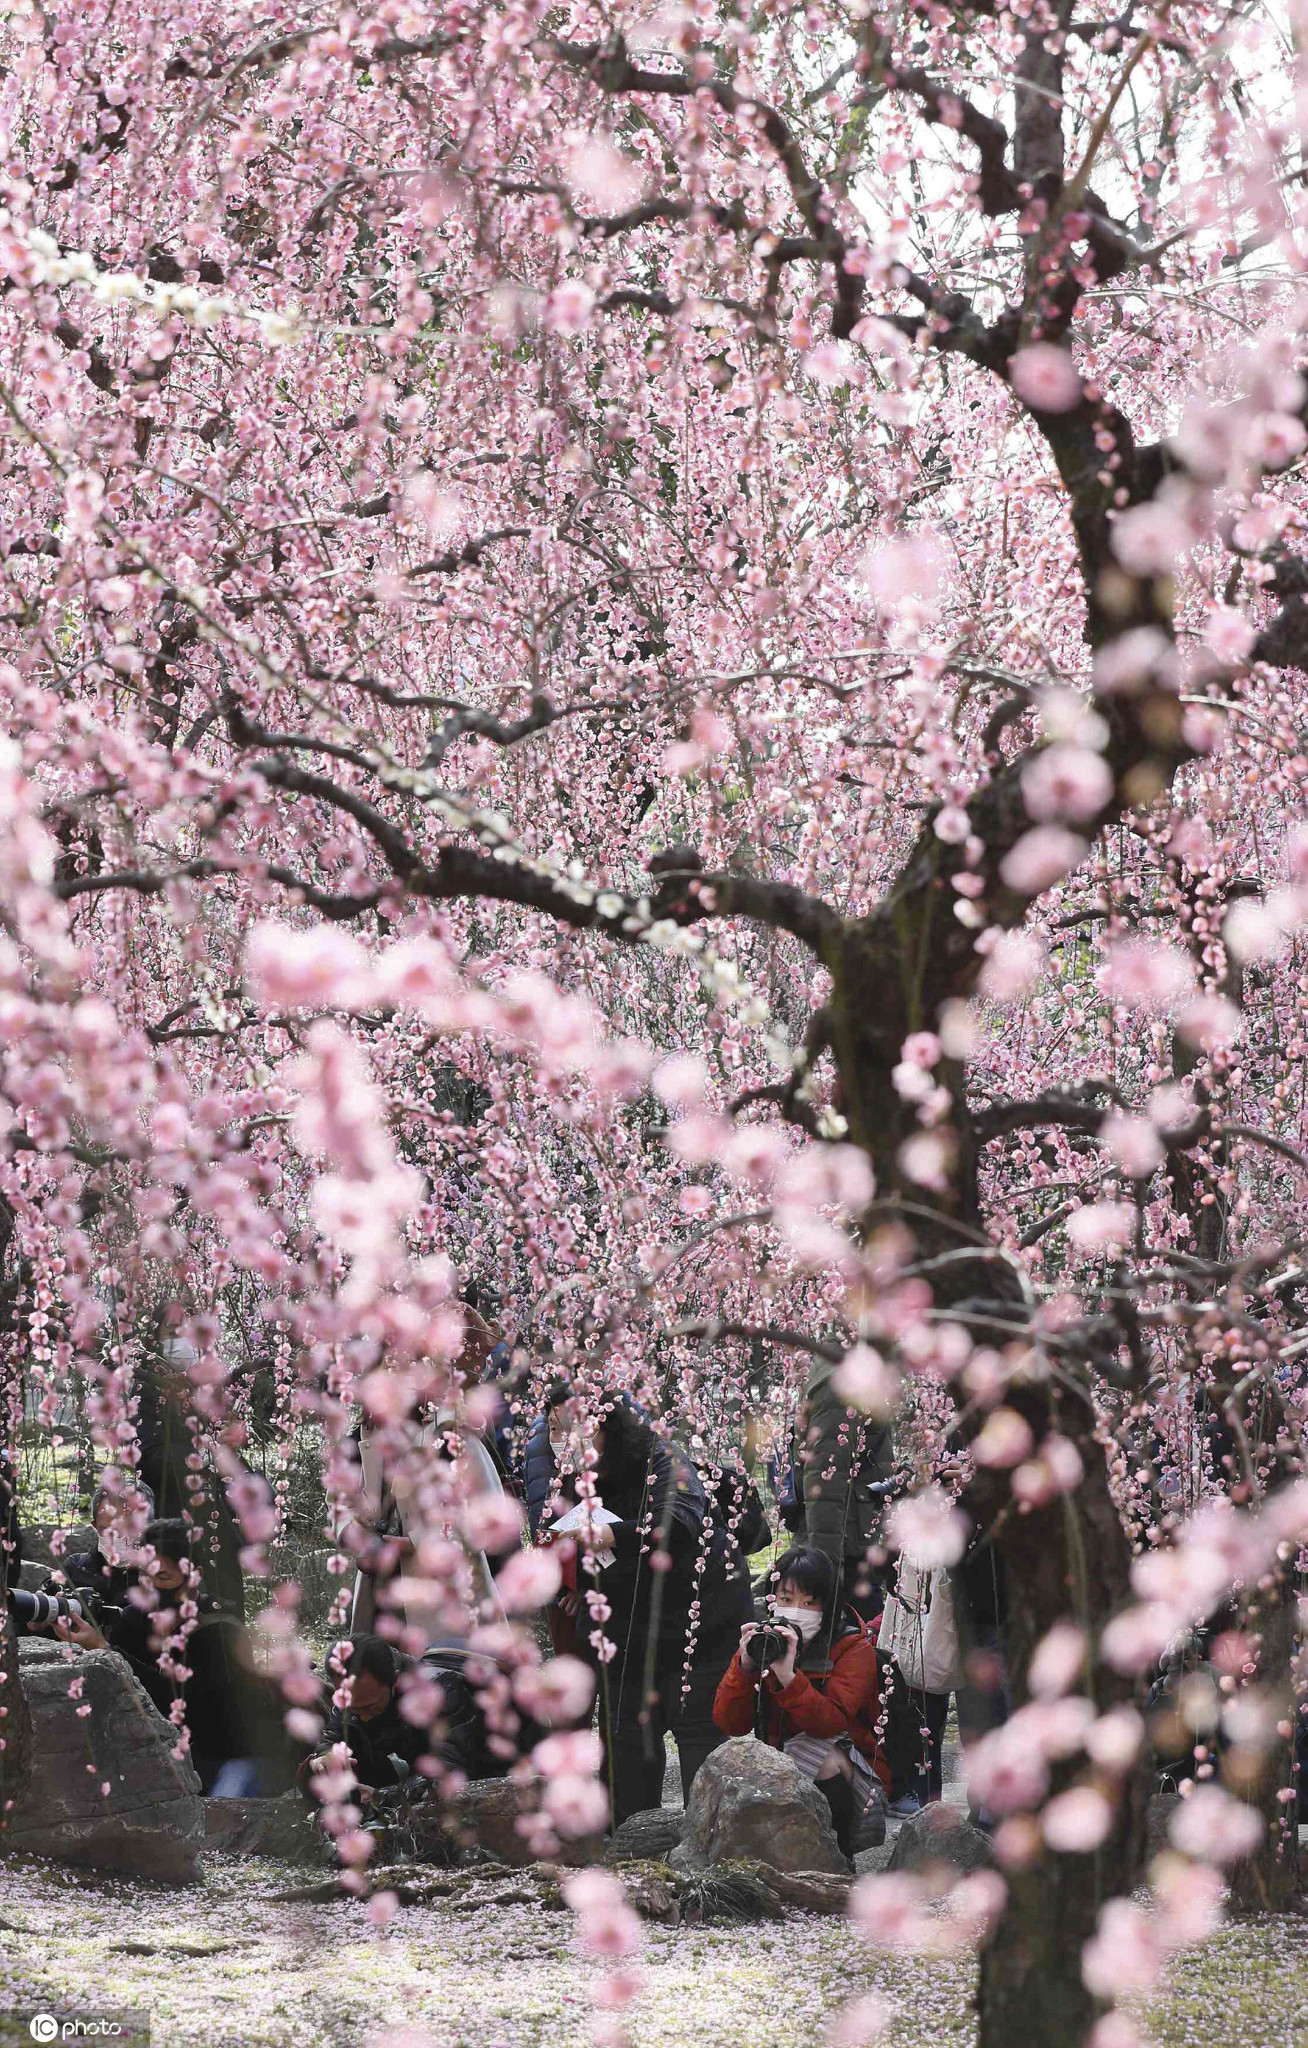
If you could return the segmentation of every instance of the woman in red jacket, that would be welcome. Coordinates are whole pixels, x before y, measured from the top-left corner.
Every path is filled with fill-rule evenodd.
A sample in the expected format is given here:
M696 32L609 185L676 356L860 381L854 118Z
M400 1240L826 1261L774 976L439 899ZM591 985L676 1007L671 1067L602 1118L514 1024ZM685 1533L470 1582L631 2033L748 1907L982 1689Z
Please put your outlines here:
M884 1789L890 1785L889 1770L878 1743L879 1685L873 1633L849 1607L835 1613L837 1582L832 1560L813 1548L798 1545L778 1560L772 1624L787 1641L786 1653L762 1671L750 1661L747 1646L761 1625L751 1622L742 1629L740 1645L720 1683L714 1700L714 1723L722 1733L733 1737L757 1732L764 1741L789 1753L802 1772L816 1783L830 1805L837 1841L847 1856L857 1846L871 1846L875 1831L866 1826L871 1814L884 1814ZM829 1640L827 1655L806 1654L808 1646Z

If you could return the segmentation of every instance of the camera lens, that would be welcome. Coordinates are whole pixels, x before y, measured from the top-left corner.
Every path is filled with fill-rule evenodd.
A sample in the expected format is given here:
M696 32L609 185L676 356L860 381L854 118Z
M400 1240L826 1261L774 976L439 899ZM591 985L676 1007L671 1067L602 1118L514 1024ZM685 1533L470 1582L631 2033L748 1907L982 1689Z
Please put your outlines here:
M70 1597L33 1592L22 1588L11 1588L8 1595L8 1603L17 1627L28 1632L37 1632L50 1629L57 1618L82 1617L84 1611L82 1603Z

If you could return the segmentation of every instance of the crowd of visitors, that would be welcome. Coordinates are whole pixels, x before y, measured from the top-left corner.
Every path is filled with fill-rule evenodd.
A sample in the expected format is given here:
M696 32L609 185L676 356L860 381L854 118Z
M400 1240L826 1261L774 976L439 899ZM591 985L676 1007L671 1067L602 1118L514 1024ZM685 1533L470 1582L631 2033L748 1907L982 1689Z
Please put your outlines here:
M457 1441L451 1416L414 1416L433 1457L458 1455L475 1465L480 1482L521 1502L523 1542L555 1551L563 1583L546 1616L553 1647L591 1664L613 1825L661 1803L671 1737L686 1798L706 1757L728 1737L751 1734L785 1752L827 1801L837 1839L848 1854L884 1830L885 1811L907 1813L942 1795L941 1743L952 1693L964 1745L1003 1718L1005 1596L1000 1558L981 1535L950 1574L924 1574L881 1547L886 1504L899 1483L892 1430L850 1412L835 1390L831 1365L820 1359L810 1375L787 1442L768 1470L779 1520L794 1542L771 1566L775 1540L747 1453L711 1461L660 1432L629 1392L551 1380L534 1418L510 1409ZM322 1670L317 1744L292 1741L278 1685L259 1671L241 1615L206 1584L209 1557L185 1518L157 1515L150 1487L110 1471L92 1499L93 1545L61 1559L46 1590L83 1596L84 1612L58 1619L53 1631L81 1649L106 1647L122 1655L162 1713L184 1730L204 1791L213 1797L274 1795L296 1782L310 1794L329 1754L348 1753L365 1802L435 1764L471 1777L500 1775L512 1762L505 1743L493 1741L460 1645L431 1631L425 1657L402 1656L395 1639L420 1616L406 1596L405 1569L414 1557L412 1475L393 1487L368 1429L356 1435L360 1505L347 1535L358 1566L350 1635ZM498 1327L469 1304L466 1373L513 1394L512 1355ZM416 1661L438 1680L446 1703L435 1730L404 1713L404 1693ZM955 1668L913 1655L913 1638L949 1617ZM495 1556L475 1560L474 1590L493 1612Z

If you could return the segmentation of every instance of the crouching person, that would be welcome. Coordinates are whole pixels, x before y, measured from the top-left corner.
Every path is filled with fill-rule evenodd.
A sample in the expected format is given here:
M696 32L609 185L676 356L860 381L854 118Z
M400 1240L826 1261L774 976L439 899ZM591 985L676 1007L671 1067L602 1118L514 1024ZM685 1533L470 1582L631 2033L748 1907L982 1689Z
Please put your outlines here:
M877 1661L872 1633L850 1606L837 1608L837 1575L831 1559L816 1549L798 1545L779 1559L772 1621L764 1625L752 1621L742 1629L740 1645L718 1687L714 1704L714 1723L725 1736L754 1734L787 1754L825 1796L839 1846L848 1857L885 1839L885 1794L890 1774L875 1733L880 1706ZM765 1627L773 1629L786 1648L764 1668L750 1645Z
M332 1768L332 1751L342 1744L348 1752L361 1800L367 1801L378 1792L405 1781L430 1746L428 1731L405 1718L401 1711L398 1687L401 1660L393 1647L378 1635L355 1635L347 1667L315 1754L304 1761L299 1773L300 1787L311 1797L313 1777Z

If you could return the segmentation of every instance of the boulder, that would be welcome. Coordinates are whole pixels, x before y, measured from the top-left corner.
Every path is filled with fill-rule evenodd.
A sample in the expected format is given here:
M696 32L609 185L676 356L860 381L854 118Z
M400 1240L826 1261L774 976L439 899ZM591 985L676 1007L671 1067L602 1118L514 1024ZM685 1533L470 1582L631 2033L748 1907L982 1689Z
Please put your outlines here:
M967 1873L994 1866L994 1855L989 1837L956 1808L938 1801L903 1822L886 1867L890 1871L918 1872L935 1865L948 1865L960 1872Z
M395 1841L411 1840L416 1857L444 1861L459 1850L479 1850L483 1856L503 1865L523 1868L535 1860L540 1850L517 1824L521 1818L538 1812L540 1787L534 1780L503 1779L471 1780L450 1804L432 1797L415 1804L396 1822ZM561 1842L551 1853L553 1862L571 1867L597 1862L604 1848L603 1838Z
M680 1870L703 1870L719 1862L756 1861L784 1871L848 1874L851 1868L837 1845L825 1798L783 1753L749 1736L726 1741L707 1758L694 1780L679 1846L668 1855L669 1865Z
M206 1847L224 1854L269 1858L277 1861L334 1864L335 1850L316 1823L316 1810L296 1790L277 1798L208 1799L204 1802Z
M0 1842L8 1853L42 1855L62 1861L173 1883L194 1881L198 1876L197 1856L204 1843L204 1810L197 1776L189 1763L171 1756L177 1734L159 1714L123 1658L108 1650L73 1651L49 1639L24 1639L19 1646L19 1674L33 1723L32 1774Z
M685 1822L684 1811L661 1808L641 1811L628 1816L614 1832L607 1845L604 1856L605 1863L612 1864L628 1861L662 1861L681 1840Z
M91 1524L75 1524L64 1527L51 1523L24 1524L21 1535L25 1563L41 1567L41 1578L37 1581L38 1587L58 1565L62 1556L91 1550L96 1544L96 1532ZM57 1535L60 1540L60 1556L56 1556L52 1541Z

